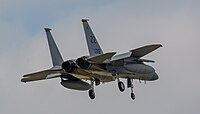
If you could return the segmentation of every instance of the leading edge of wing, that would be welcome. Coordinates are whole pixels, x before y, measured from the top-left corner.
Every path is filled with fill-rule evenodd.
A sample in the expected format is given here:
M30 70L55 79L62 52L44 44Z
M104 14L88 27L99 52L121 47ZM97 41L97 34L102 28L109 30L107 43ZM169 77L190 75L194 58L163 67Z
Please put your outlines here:
M160 44L151 44L153 45L149 45L141 47L136 49L135 49L129 51L132 52L131 57L139 58L144 56L159 48L163 46Z

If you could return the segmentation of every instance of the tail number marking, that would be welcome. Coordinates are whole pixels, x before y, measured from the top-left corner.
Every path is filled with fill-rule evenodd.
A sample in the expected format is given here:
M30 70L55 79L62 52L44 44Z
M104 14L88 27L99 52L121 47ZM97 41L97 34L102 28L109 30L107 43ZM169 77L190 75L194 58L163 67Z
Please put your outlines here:
M95 36L90 36L91 39L91 43L97 43Z

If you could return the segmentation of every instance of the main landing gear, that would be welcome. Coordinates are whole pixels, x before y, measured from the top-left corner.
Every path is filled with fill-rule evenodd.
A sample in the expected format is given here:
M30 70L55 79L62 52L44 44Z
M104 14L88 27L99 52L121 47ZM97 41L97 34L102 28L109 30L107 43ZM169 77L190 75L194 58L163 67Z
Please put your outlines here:
M92 87L88 92L90 99L95 99L94 84L94 81L91 81L91 85ZM97 86L98 85L100 84L100 81L97 85L97 82L95 80Z
M90 90L88 92L90 99L95 99L94 85L94 81L96 86L100 84L100 81L98 80L92 80L91 82L91 86L92 86ZM131 90L131 99L134 100L135 100L135 95L133 91L134 86L133 85L133 79L129 78L127 78L127 88L130 88ZM125 91L125 86L123 82L119 80L118 76L117 79L118 83L118 87L121 92Z
M130 88L131 90L131 99L134 100L135 100L135 95L133 91L133 86L134 88L133 83L133 79L128 78L127 81L127 88ZM118 83L118 87L121 92L123 92L125 89L124 83L123 82L118 79L120 78L117 78Z
M123 82L118 79L120 78L116 79L118 80L118 87L121 92L123 92L125 90L125 86Z
M118 73L117 74L115 70L114 72L116 73L113 73L113 76L117 79L118 85L119 90L122 92L125 90L125 86L123 82L119 80Z
M91 86L92 86L90 90L88 92L89 96L91 99L95 99L94 85L94 81L95 82L95 86L101 85L100 84L100 80L95 78L94 80L91 80Z
M94 89L91 89L88 91L90 99L94 99L95 98L95 94Z
M127 81L127 87L130 88L131 88L131 96L132 100L135 100L135 94L133 92L133 86L134 88L133 83L133 79L128 78Z

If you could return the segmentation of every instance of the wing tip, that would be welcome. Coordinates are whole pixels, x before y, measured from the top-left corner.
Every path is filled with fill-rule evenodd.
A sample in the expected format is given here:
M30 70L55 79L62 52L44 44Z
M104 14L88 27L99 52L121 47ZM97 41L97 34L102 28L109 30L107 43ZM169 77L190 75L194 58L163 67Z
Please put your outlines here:
M160 47L163 47L162 44L156 44Z
M146 45L149 46L156 46L158 48L163 47L162 44L153 44L151 45ZM145 46L144 45L144 47L145 47Z
M21 82L26 83L25 79L23 78L22 77Z
M146 46L152 46L163 47L162 44L153 44L149 45Z

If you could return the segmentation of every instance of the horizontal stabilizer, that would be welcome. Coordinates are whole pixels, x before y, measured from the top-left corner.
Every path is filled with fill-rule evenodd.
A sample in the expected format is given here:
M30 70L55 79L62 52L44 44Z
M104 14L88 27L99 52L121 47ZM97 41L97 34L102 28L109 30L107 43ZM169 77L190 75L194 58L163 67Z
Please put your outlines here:
M162 47L162 45L160 44L152 44L154 45L149 45L142 47L132 50L129 51L132 52L131 57L138 58L142 57L157 49L158 48Z
M108 59L111 59L114 54L115 56L116 52L110 52L108 53L107 53L100 55L89 57L88 60L93 62L96 63L102 63Z

